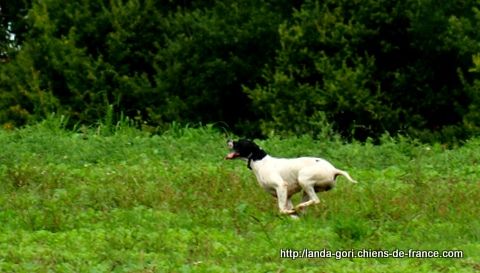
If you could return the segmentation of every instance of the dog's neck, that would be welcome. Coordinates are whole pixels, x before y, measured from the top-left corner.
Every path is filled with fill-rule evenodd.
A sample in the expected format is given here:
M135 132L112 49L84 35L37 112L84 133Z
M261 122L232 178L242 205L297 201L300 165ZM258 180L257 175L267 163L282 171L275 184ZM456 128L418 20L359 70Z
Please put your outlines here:
M251 160L250 165L248 165L250 170L258 177L259 171L266 165L264 164L269 164L269 162L274 158L267 154L266 156L261 159L257 160Z
M251 153L250 154L247 158L247 168L251 170L252 170L251 166L251 162L254 161L260 160L266 157L267 155L267 154L264 150L260 149L258 149Z

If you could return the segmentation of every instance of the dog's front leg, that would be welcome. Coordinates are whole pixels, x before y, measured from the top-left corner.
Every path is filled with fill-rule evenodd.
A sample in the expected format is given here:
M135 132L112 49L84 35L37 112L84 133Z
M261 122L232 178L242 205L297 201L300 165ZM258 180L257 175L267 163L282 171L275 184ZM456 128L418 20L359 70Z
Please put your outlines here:
M282 186L278 186L276 190L277 195L277 199L280 212L280 213L285 214L291 214L295 213L295 209L294 211L293 207L289 207L289 202L287 194L287 188ZM290 204L291 206L291 201Z

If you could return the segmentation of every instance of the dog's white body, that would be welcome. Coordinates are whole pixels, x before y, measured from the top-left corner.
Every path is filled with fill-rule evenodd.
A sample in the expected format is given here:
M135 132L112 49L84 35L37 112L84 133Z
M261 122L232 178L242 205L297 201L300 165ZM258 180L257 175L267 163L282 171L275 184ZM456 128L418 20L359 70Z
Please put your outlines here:
M336 168L330 163L324 159L312 157L303 157L290 159L282 158L277 158L266 155L262 160L251 161L251 167L260 185L268 192L277 197L278 201L278 205L281 213L292 214L296 212L293 207L291 200L291 196L299 191L303 190L303 202L296 206L295 210L302 210L309 205L316 204L320 202L316 192L321 191L328 190L335 185L336 176L340 175L345 176L350 182L357 183L346 172Z

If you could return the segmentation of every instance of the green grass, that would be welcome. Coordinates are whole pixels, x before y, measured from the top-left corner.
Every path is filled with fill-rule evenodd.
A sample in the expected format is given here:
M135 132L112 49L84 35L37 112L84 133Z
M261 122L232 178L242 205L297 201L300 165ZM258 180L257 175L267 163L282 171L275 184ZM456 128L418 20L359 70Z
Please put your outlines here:
M338 167L346 170L360 183L352 184L340 177L335 190L320 194L322 203L310 209L301 220L296 221L278 214L275 200L261 189L243 161L223 161L226 154L225 136L208 126L196 129L174 127L164 134L152 136L128 127L84 129L73 132L61 129L61 123L51 119L41 124L12 132L0 131L0 272L475 272L480 270L480 210L478 204L480 197L480 139L472 139L461 147L447 150L440 145L429 146L405 139L384 137L381 145L355 143L345 144L338 141L315 141L307 137L258 141L262 147L275 156L316 155L327 159ZM306 249L314 250L409 250L462 250L465 257L457 259L377 258L334 258L294 259L280 258L280 249Z

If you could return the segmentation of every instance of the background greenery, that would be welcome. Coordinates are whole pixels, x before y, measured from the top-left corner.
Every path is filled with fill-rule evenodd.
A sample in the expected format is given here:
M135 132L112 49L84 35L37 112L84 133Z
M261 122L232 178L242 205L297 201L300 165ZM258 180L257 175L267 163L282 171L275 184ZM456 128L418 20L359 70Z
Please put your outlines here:
M474 0L454 1L409 0L401 1L354 1L336 0L314 1L267 1L52 0L0 1L0 147L0 272L319 272L474 272L480 269L479 177L478 166L480 150L480 3ZM309 209L299 222L277 214L276 201L260 189L243 161L223 161L228 149L223 145L229 134L217 131L220 126L236 134L264 138L256 141L272 155L289 157L305 155L319 156L348 171L360 183L352 184L340 177L336 189L320 195L322 203ZM280 249L464 250L464 259L280 259ZM462 146L433 144L460 142Z
M463 147L447 150L441 145L427 145L401 138L381 137L381 145L356 142L345 144L339 141L317 141L308 136L284 139L273 138L257 142L274 156L314 155L324 157L340 168L347 170L359 183L353 184L339 177L336 189L319 195L322 203L309 209L302 219L297 221L278 214L275 200L260 188L244 162L222 160L228 151L225 142L225 135L208 126L197 129L173 126L162 135L150 135L123 124L79 129L75 132L64 130L65 120L51 117L40 124L11 132L0 130L0 247L0 272L317 272L476 272L480 269L479 175L476 164L480 161L480 139L469 140ZM382 250L463 250L465 256L460 259L395 259L391 258L363 259L280 259L280 248L321 250L325 248L331 250L369 249Z
M41 120L53 112L69 116L71 124L91 124L96 122L112 108L116 119L121 119L121 114L142 121L145 126L162 127L173 121L190 124L219 122L226 124L236 133L253 136L308 134L315 137L325 137L325 126L350 139L378 138L384 133L409 135L426 140L448 142L466 139L478 133L480 121L480 3L476 0L454 1L410 0L398 1L355 1L337 0L315 1L231 1L87 0L64 1L60 0L23 1L1 1L0 41L0 122L6 129Z

